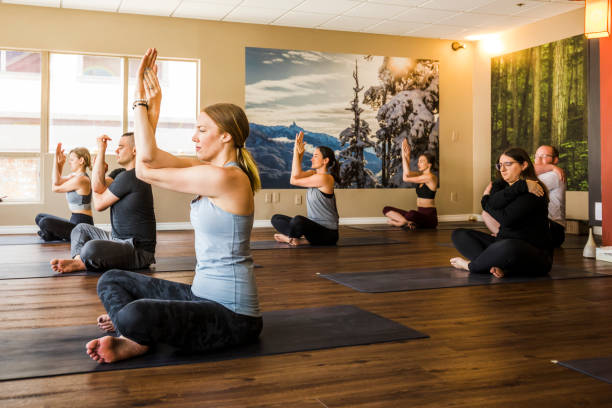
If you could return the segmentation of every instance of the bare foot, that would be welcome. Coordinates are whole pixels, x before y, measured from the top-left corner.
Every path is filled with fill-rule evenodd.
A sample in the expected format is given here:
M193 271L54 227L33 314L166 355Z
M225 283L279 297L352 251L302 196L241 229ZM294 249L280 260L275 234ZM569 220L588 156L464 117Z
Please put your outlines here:
M277 242L286 243L290 243L290 238L287 236L283 234L277 233L279 234L274 234L274 238Z
M305 245L309 245L311 243L305 238L290 238L288 243L293 246Z
M491 267L490 272L492 274L497 278L503 278L505 274L504 275L504 271L501 268L497 267Z
M391 225L397 227L402 227L407 224L406 223L405 221L399 221L394 219L390 219L386 222Z
M110 363L131 358L146 353L150 347L142 345L124 337L119 337L105 336L88 342L86 346L86 352L91 358L99 363Z
M450 259L451 264L454 268L469 271L469 261L463 258L459 257L455 257Z
M415 223L411 221L407 221L402 227L404 229L410 230L412 231L416 230L416 225Z
M86 270L86 266L80 259L76 258L77 259L66 259L68 260L60 259L53 259L50 261L51 265L51 268L55 271L59 273L65 273L69 272L82 271Z
M106 332L112 332L116 331L114 326L108 314L102 314L104 315L100 315L97 319L97 326L102 330Z

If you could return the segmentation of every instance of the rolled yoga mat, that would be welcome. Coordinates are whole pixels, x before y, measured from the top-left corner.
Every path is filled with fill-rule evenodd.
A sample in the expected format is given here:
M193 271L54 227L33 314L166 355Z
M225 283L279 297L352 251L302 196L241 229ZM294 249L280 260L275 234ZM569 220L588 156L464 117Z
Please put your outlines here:
M57 273L51 269L49 262L38 262L36 263L22 263L0 264L0 280L11 279L39 278L54 277L81 276L100 276L102 272L83 271L68 273ZM189 271L195 270L196 260L195 256L184 256L182 257L172 257L156 258L157 263L150 266L150 268L136 270L136 272L143 273L157 273L166 272ZM254 268L261 268L261 265L254 264Z
M315 248L338 247L363 246L368 245L376 245L399 244L405 243L405 242L392 239L381 236L368 236L366 237L352 237L340 238L337 244L328 246L312 245L306 245L292 246L288 244L278 242L273 240L259 241L251 241L250 246L251 250L285 249L290 248L294 249L297 248Z
M394 292L455 287L474 286L511 283L517 283L563 279L607 277L612 275L602 274L581 269L562 266L553 266L549 276L533 277L514 277L496 278L490 274L471 274L466 271L461 271L449 266L437 267L390 270L374 272L340 273L332 274L320 274L319 276L351 288L360 292L375 293Z
M0 235L0 245L17 245L40 244L69 244L69 241L64 241L60 240L54 241L45 241L41 239L38 235Z
M0 331L0 381L83 373L219 361L235 359L350 346L424 338L428 336L393 321L354 306L341 305L328 307L273 311L263 313L264 328L257 343L199 354L183 354L169 346L159 344L152 353L111 364L99 364L89 358L85 351L85 345L90 340L105 335L95 325L34 329L6 330Z
M558 364L565 367L579 372L610 384L612 384L612 357L605 357L601 358L596 358L562 361L555 362Z

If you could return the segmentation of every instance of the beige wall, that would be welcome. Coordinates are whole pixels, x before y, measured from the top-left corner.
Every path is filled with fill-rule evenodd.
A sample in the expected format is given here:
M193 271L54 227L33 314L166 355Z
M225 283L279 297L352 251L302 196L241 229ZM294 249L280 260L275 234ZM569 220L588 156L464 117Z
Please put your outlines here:
M437 59L440 63L440 135L441 187L438 194L438 209L440 214L470 214L473 208L471 151L472 147L472 92L473 50L451 51L450 41L268 26L72 10L0 4L0 47L129 55L141 55L147 47L157 47L162 57L195 58L201 60L201 78L200 101L202 106L221 101L232 102L244 106L245 68L245 46L311 50L327 52L365 54ZM383 204L410 207L415 205L414 189L391 190L343 190L337 192L340 217L379 217ZM0 205L0 225L30 225L35 214L42 211L58 214L68 214L63 196L49 192L51 156L45 158L44 203L36 205L8 205L4 203ZM155 190L157 221L166 222L183 222L188 220L188 201L187 196ZM256 196L256 219L268 219L273 213L282 212L289 214L305 213L305 204L294 205L296 190L278 190L281 200L277 203L265 203L263 191ZM108 215L95 215L96 222L108 222ZM457 192L457 202L450 202L450 192ZM459 137L451 143L451 131Z
M480 198L484 189L489 182L491 142L491 82L490 63L491 55L486 53L480 44L474 44L474 68L473 77L479 79L474 81L473 93L474 97L474 133L473 172L474 184L473 195L473 212L480 212ZM584 33L584 10L580 9L571 12L503 33L500 38L503 49L500 54L505 54L563 39ZM567 192L566 203L566 214L568 218L588 220L588 192Z

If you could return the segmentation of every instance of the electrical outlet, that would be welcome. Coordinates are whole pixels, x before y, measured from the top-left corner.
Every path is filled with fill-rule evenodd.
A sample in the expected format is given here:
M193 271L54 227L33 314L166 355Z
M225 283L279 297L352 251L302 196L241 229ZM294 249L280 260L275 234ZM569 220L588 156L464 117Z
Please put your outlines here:
M272 201L272 194L270 193L265 193L265 203L271 203Z
M458 202L458 193L456 192L451 192L450 195L450 200L453 202Z
M295 194L295 200L294 198L295 205L301 205L302 203L302 195L300 194Z
M274 203L278 203L280 200L280 193L276 192L275 191L272 195L273 201Z

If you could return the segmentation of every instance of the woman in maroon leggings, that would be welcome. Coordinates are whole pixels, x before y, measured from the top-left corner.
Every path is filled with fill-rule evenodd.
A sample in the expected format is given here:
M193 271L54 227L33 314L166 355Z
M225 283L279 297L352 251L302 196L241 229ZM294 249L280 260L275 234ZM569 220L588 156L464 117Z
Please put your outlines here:
M407 211L389 206L383 207L383 213L388 219L388 224L398 227L406 228L412 230L419 228L436 228L438 223L437 214L434 201L438 183L437 177L432 171L435 162L435 158L432 153L425 152L420 155L417 162L418 171L410 171L409 164L410 148L406 139L403 140L402 148L403 182L417 183L416 191L417 197L417 210L413 210Z

